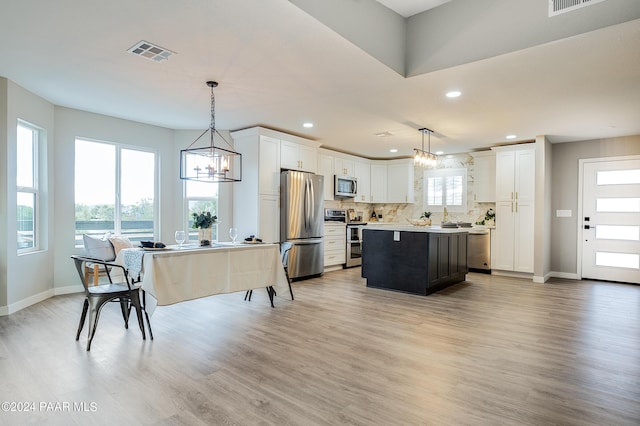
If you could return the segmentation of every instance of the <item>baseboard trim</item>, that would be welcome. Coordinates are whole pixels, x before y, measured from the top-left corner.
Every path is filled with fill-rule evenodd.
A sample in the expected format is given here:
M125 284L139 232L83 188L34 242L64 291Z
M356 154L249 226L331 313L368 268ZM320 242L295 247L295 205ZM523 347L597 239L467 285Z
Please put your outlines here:
M82 285L72 285L74 286L56 287L54 290L54 295L62 295L76 293L80 293L84 291Z
M50 289L35 295L26 298L12 304L8 305L8 316L23 309L30 306L50 298L54 296L54 289Z
M578 275L577 273L571 273L561 272L551 271L550 274L551 277L558 278L568 279L579 280L581 279Z
M505 276L512 277L516 278L533 279L533 274L527 273L515 272L511 271L507 271L492 269L491 272L492 275Z
M78 293L83 291L83 287L79 285L75 286L70 286L54 288L26 298L6 306L0 307L0 316L7 316L40 302L55 296L74 293Z

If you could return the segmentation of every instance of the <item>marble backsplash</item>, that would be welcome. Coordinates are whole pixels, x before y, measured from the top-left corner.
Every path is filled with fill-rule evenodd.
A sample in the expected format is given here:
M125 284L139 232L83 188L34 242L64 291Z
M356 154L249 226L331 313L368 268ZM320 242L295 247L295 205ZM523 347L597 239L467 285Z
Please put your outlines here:
M348 200L325 201L325 208L335 208L354 209L357 213L362 215L363 221L369 221L373 212L382 216L384 222L407 223L409 219L418 219L424 210L423 203L423 168L416 167L414 171L414 204L378 204L358 203ZM467 209L463 212L449 212L449 220L475 223L478 219L483 219L487 210L491 208L495 210L495 203L480 203L474 202L474 171L473 156L466 154L450 155L440 159L437 168L467 168ZM434 224L440 223L444 217L442 212L433 212L431 218Z

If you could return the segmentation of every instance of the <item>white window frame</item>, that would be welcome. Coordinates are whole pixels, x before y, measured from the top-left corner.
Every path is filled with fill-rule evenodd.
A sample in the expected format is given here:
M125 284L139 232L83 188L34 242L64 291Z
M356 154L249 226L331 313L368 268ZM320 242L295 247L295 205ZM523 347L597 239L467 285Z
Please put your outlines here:
M199 201L208 202L216 200L214 204L219 208L211 212L214 215L218 216L218 222L220 222L219 204L220 196L220 183L207 183L197 182L201 185L211 185L212 190L216 184L218 186L215 189L215 196L209 196L189 195L188 188L188 184L193 181L185 180L183 182L183 206L184 218L183 225L186 232L187 239L186 242L191 243L198 241L198 230L191 227L192 219L189 206L190 202L195 202ZM216 225L214 231L213 240L218 241L220 237L219 234L219 230Z
M443 212L445 206L448 212L462 213L466 213L467 209L467 168L444 168L442 169L429 169L424 171L423 180L423 208L425 211L436 212ZM452 178L457 176L461 176L461 182L462 200L460 205L446 204L447 194L447 185L443 184L442 204L429 204L429 189L428 180L431 178L442 178L445 183L448 178Z
M40 166L40 145L43 132L44 130L23 120L18 120L16 128L16 172L20 167L17 157L18 145L19 142L17 136L18 129L21 127L32 132L32 166L32 186L20 186L16 185L16 209L18 208L17 199L18 195L22 193L32 195L34 199L33 224L33 242L32 247L22 248L17 247L17 252L19 255L39 251L41 246L40 229L41 217L40 198L39 164ZM17 217L16 219L16 230L17 228Z
M148 237L156 241L159 234L160 224L159 208L160 200L160 173L159 168L160 162L158 152L153 149L137 146L106 141L83 137L75 137L74 145L79 141L109 145L115 147L115 179L114 222L114 228L113 233L117 235L122 233L121 225L122 221L121 186L122 176L122 150L138 151L153 154L155 163L154 182L153 236ZM75 199L74 202L74 222L75 248L83 247L83 242L81 236L75 235L76 230L75 225ZM75 159L74 161L74 171L75 169Z

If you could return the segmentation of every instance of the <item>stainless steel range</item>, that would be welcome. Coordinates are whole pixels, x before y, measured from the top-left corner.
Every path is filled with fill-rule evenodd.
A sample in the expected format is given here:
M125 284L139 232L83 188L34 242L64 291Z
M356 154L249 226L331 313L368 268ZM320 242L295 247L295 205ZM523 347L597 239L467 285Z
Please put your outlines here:
M334 221L346 223L346 254L345 267L352 267L361 265L362 261L362 227L367 224L364 222L349 221L349 216L346 209L332 209L326 208L324 217L326 221Z

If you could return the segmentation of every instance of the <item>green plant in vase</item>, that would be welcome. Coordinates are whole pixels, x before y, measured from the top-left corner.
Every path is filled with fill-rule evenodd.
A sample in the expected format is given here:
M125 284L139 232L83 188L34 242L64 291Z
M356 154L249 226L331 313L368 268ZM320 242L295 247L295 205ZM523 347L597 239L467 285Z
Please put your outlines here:
M432 212L428 211L424 211L421 215L419 219L422 221L424 221L427 226L430 226L431 224L431 219L430 219Z
M217 223L217 216L212 214L208 212L192 213L193 222L192 227L194 229L198 229L198 238L201 246L207 246L211 245L212 229L213 225Z
M496 217L494 210L490 208L491 209L488 209L485 215L485 219L484 221L486 225L493 226L495 225L495 215Z

